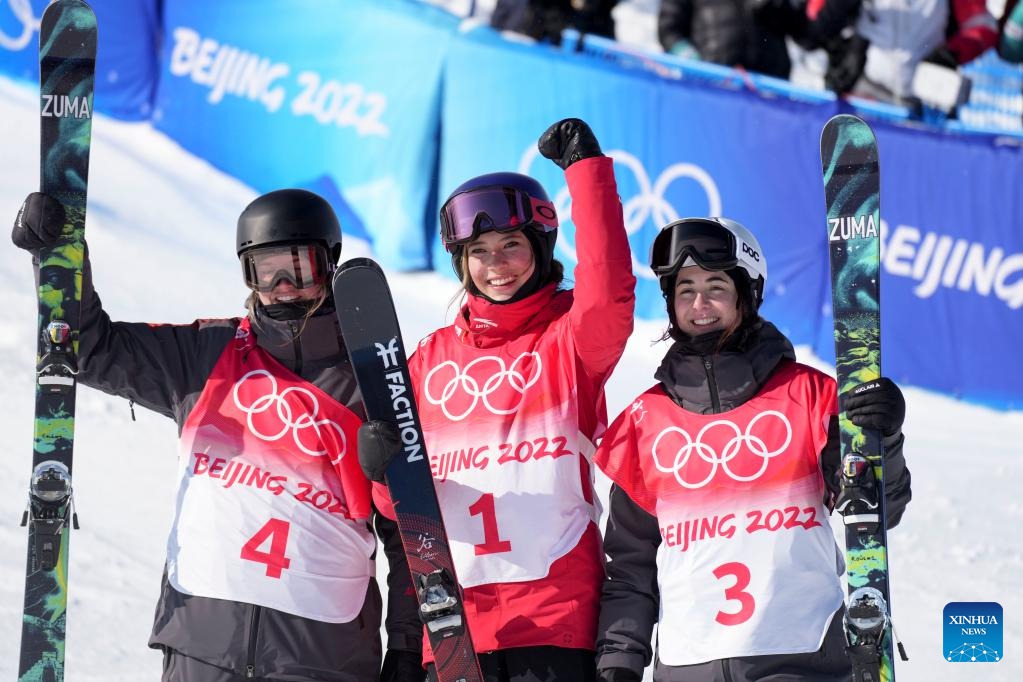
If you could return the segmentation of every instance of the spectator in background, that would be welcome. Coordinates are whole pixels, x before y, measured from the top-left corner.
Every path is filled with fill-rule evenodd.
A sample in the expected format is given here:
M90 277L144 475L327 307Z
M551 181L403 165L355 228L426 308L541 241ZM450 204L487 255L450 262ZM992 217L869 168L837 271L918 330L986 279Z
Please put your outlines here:
M911 105L915 104L912 82L916 67L923 60L955 69L972 60L994 45L997 39L997 25L995 19L986 9L985 0L874 0L864 4L856 26L857 33L868 42L864 73L853 89L853 94Z
M560 44L561 32L566 28L574 28L581 33L592 34L614 39L614 21L611 13L619 0L497 0L491 19L491 26L496 29L516 32L541 41L546 40L554 44Z
M1008 0L1000 24L1000 38L998 48L999 55L1005 60L1016 63L1023 63L1023 5L1016 0Z
M786 0L661 0L658 22L658 38L665 51L680 57L699 59L728 66L741 66L748 70L788 79L791 65L784 38L797 12Z
M822 49L827 53L828 61L824 77L825 88L841 95L849 92L862 74L865 65L868 42L856 32L855 26L861 7L861 0L808 0L802 10L794 16L790 28L790 34L800 47L809 51Z

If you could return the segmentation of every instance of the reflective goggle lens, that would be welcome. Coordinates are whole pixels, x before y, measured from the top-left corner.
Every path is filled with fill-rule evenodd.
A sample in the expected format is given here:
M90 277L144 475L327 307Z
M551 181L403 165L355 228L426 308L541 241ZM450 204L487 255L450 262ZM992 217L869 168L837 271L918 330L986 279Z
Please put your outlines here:
M698 265L708 270L727 270L737 265L735 236L727 229L714 221L696 220L687 220L683 222L671 224L662 229L655 239L651 251L651 269L659 276L671 274L676 271L690 258Z
M326 250L319 244L295 244L257 248L242 255L243 271L247 287L268 294L282 281L289 283L297 289L303 289L326 283L328 266Z
M442 244L449 247L476 239L480 233L487 231L512 231L530 225L548 232L558 227L558 220L552 203L538 200L525 193L510 188L494 187L465 192L454 196L445 203L440 212Z

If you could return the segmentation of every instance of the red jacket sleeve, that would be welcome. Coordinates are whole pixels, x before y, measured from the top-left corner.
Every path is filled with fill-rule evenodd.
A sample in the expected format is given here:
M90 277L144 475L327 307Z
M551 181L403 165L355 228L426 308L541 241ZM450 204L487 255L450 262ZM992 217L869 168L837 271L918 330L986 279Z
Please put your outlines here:
M998 39L998 28L996 20L987 10L985 0L952 0L952 8L958 28L957 33L948 39L947 45L960 64L968 63L996 44Z
M635 278L632 272L632 260L611 158L602 156L578 161L565 170L572 201L572 217L576 230L577 265L575 269L574 302L570 312L570 324L580 359L587 373L593 376L607 375L620 358L633 328Z

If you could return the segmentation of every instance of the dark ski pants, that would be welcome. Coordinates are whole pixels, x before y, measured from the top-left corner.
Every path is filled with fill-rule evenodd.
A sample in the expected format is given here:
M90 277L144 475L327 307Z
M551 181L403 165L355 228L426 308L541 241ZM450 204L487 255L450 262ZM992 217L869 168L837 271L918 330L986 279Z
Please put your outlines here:
M821 647L818 651L809 653L756 656L726 659L685 666L667 666L656 660L652 679L656 682L852 682L851 662L845 651L845 642L842 624L844 607L834 615Z
M594 682L596 678L595 661L595 651L547 646L502 649L478 655L484 682ZM429 682L438 682L435 665L430 664L428 668Z
M345 676L337 676L310 678L290 676L269 678L259 677L247 677L230 670L219 667L182 654L171 649L164 649L164 664L161 682L276 682L284 679L294 681L313 682L317 680L338 679L351 680L351 682L376 682L379 674L377 670L369 667L360 674L352 674Z

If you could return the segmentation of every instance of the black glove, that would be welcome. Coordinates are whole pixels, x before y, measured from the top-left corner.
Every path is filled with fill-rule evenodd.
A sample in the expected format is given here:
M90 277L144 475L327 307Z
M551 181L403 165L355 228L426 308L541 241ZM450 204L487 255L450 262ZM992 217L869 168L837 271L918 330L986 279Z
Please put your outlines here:
M578 118L569 118L560 121L550 126L540 137L538 143L539 150L543 156L551 160L563 170L579 160L603 155L598 142L588 124Z
M883 377L877 380L863 383L853 388L845 394L843 404L850 421L860 427L880 430L884 436L892 436L900 432L905 416L905 400L899 387L888 378Z
M631 670L624 668L609 668L598 671L598 678L599 682L640 682L642 676Z
M839 95L847 93L851 90L862 74L866 63L866 55L869 44L868 40L857 34L853 34L848 39L838 35L825 46L828 56L828 65L825 77L825 87Z
M388 649L384 657L379 679L382 682L423 682L426 678L426 672L422 665L422 656L419 652Z
M922 61L931 63L955 70L959 68L959 62L955 54L945 45L941 45L928 54Z
M18 247L36 254L42 248L55 246L61 243L65 215L63 205L58 201L45 194L36 192L28 195L18 212L12 231L12 241Z
M386 470L393 458L403 450L399 432L393 422L382 420L370 420L360 425L358 432L358 456L361 468L368 479L380 483L384 483Z

